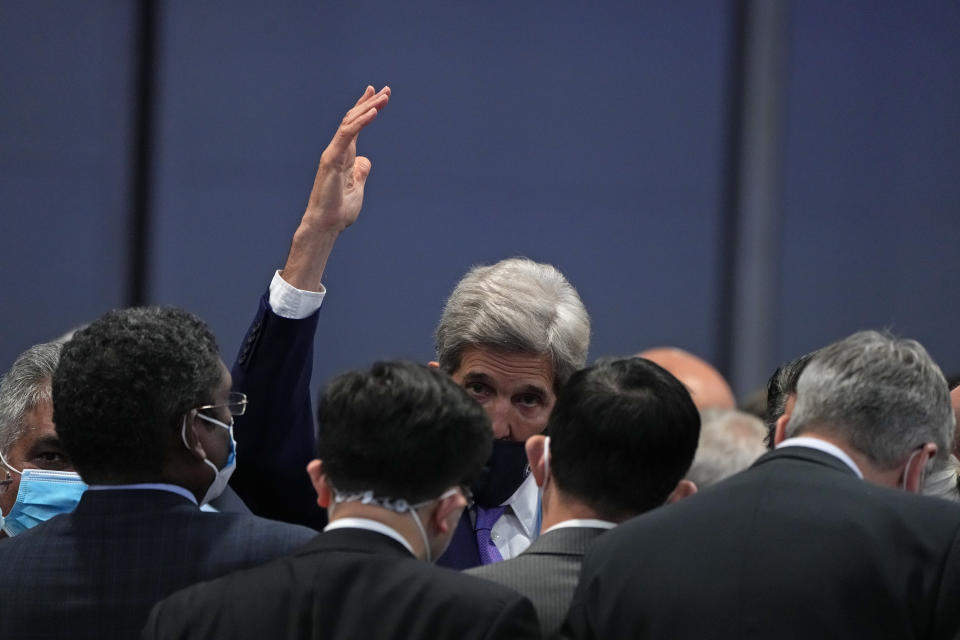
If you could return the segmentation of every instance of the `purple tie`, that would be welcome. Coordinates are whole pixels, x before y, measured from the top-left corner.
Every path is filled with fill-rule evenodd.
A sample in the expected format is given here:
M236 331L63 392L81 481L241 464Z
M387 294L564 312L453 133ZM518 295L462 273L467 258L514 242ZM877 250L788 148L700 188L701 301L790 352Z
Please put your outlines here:
M477 546L481 563L483 565L499 562L504 559L491 538L491 530L493 525L506 509L506 506L500 506L491 508L477 507L476 520L474 529L476 534Z

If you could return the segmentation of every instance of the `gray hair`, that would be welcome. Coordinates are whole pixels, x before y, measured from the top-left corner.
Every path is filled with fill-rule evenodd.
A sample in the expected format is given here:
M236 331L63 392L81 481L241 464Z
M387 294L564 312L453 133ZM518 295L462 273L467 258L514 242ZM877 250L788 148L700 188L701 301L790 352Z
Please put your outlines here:
M701 427L698 445L694 460L686 478L692 481L700 488L710 486L747 468L767 451L764 441L766 430L764 423L758 417L738 410L706 409L701 412Z
M589 316L576 290L555 267L523 258L512 258L487 266L473 267L458 283L446 303L435 336L436 351L440 367L451 374L459 368L463 350L470 346L485 346L509 351L551 356L554 372L554 385L557 389L577 370L585 366L590 335Z
M797 402L785 433L789 437L808 431L835 434L881 469L892 469L902 462L909 453L928 441L936 444L938 461L949 455L955 422L946 381L940 369L920 343L873 331L861 331L824 348L817 353L800 376L797 387Z
M51 401L51 379L60 359L63 342L57 341L42 343L29 348L19 356L0 380L0 452L6 454L17 440L21 438L26 430L25 415L43 403Z

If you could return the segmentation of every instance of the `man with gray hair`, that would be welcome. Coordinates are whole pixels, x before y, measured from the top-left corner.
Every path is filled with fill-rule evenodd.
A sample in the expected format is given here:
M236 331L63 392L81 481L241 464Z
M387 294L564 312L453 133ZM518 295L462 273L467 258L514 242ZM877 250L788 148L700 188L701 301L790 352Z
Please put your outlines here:
M59 340L33 346L21 354L0 381L0 539L18 534L60 513L72 511L86 486L75 472L68 456L63 450L54 427L51 394L51 379L59 361L63 342Z
M576 291L556 268L526 259L514 258L470 270L459 282L446 303L436 334L438 365L486 409L493 425L494 447L480 482L474 488L475 505L465 510L451 544L437 563L462 570L516 556L528 547L540 531L539 493L534 478L530 476L524 446L528 437L542 433L556 400L556 393L575 371L585 365L589 340L589 317Z
M586 362L590 331L589 317L576 291L555 267L519 257L471 269L453 290L436 331L437 364L485 408L493 425L495 446L479 485L475 487L476 507L466 511L449 548L438 563L462 569L518 555L539 533L538 490L528 471L523 444L528 436L543 432L560 386ZM256 514L322 529L326 519L305 472L316 439L309 394L317 316L325 291L321 278L338 236L358 219L371 162L357 153L357 136L391 100L389 86L377 92L370 86L347 115L321 157L313 188L283 269L276 274L249 329L232 370L235 389L258 399L249 412L236 420L237 439L244 450L257 452L240 465L230 484Z
M916 494L933 459L947 455L955 423L943 374L919 343L867 330L819 350L800 376L795 409L776 421L775 448L746 471L673 506L640 516L603 536L588 553L564 630L567 637L838 637L955 638L960 626L960 506Z

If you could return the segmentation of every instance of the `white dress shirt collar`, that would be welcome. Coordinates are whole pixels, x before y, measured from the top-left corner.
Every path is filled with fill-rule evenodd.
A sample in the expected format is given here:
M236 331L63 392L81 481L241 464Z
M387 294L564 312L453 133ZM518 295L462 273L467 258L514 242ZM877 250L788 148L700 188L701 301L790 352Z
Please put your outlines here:
M863 479L863 474L849 455L840 448L833 444L821 439L814 437L794 437L783 440L776 448L777 449L794 446L810 448L826 453L842 461L861 479Z
M539 518L539 490L532 472L509 499L503 504L510 507L528 538L535 538L537 534L536 530Z
M590 528L611 529L615 527L617 523L598 519L569 519L556 524L550 527L546 530L541 535L557 529L578 527L583 528Z
M349 517L339 518L331 522L324 528L324 532L339 529L349 528L360 529L376 532L391 538L402 544L415 558L416 556L411 545L401 534L391 527L381 522L367 518Z

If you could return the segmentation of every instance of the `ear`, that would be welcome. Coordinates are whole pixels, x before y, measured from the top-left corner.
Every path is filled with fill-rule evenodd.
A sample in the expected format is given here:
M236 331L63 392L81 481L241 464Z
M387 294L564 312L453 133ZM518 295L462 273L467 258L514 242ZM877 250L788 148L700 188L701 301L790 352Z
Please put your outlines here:
M318 497L317 502L320 507L327 508L331 502L332 496L332 491L327 481L323 468L321 459L314 459L308 463L306 470L310 478Z
M439 368L439 363L436 361L430 361L427 366L431 367L432 368Z
M684 479L680 481L675 489L667 499L665 504L670 504L697 493L698 490L694 482Z
M434 526L439 533L445 534L453 528L459 520L463 509L467 506L467 501L459 490L439 501L433 511L431 518Z
M912 454L905 464L903 472L904 476L904 487L908 492L921 494L925 477L925 472L928 462L937 454L937 445L933 443L926 443L919 451Z
M774 447L778 446L786 437L785 430L790 418L790 413L785 413L776 421L774 436Z
M204 428L200 421L196 417L197 413L196 409L192 409L188 413L184 415L183 422L181 426L181 438L185 446L192 456L200 460L206 459L206 453L200 435L199 429Z
M545 483L547 471L545 458L546 442L546 436L537 434L529 437L525 443L525 450L532 473L538 487L543 487Z

